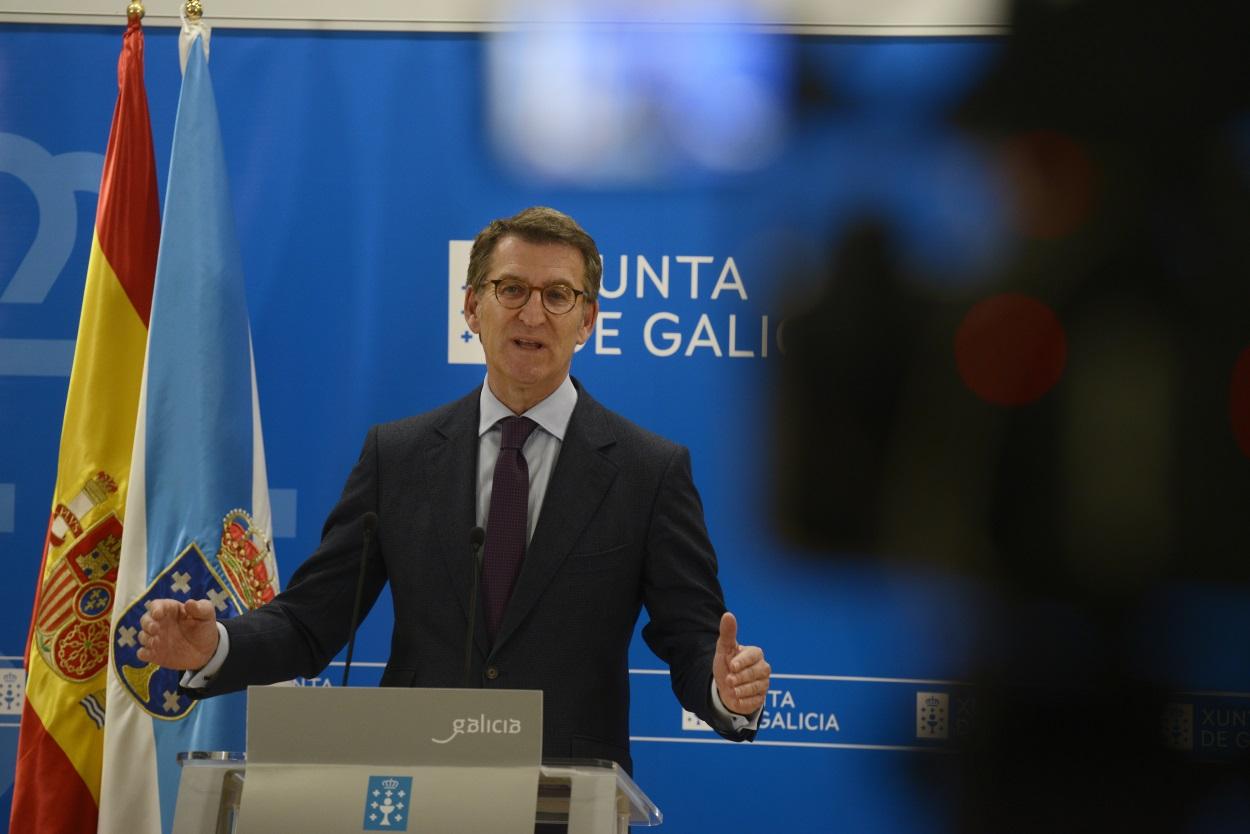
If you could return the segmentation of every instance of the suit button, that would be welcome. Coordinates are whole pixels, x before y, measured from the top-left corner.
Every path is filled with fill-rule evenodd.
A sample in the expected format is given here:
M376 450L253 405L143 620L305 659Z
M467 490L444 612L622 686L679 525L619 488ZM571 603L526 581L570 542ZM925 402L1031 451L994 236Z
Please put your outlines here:
M485 673L487 679L492 680L496 680L499 676L499 672L497 668L493 666L486 668Z

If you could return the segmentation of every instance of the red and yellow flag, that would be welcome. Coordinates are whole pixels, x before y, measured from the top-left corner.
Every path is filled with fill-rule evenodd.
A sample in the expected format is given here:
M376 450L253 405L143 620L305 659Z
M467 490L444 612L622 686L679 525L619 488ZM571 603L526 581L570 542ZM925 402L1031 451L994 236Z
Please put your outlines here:
M26 651L27 691L21 722L10 831L49 834L96 831L101 779L109 631L151 303L160 224L155 163L144 79L142 27L136 15L127 26L118 65L118 94L105 158L76 346L61 437L56 484Z

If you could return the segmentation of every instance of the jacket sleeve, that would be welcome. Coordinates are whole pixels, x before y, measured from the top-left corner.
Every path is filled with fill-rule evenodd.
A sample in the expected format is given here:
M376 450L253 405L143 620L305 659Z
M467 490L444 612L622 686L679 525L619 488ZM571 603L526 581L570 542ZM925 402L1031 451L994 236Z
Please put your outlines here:
M319 547L294 573L287 588L266 605L223 622L229 634L229 652L220 670L206 688L187 693L207 697L258 685L316 675L327 666L348 640L357 581L361 565L365 513L378 510L377 474L378 470L377 427L369 431L359 458L347 480L339 500L325 522ZM380 538L375 534L366 569L360 616L362 621L387 582Z
M709 724L720 735L735 742L754 739L755 731L746 729L736 731L713 712L711 700L712 665L721 616L726 609L718 579L716 557L707 532L701 499L693 482L688 449L678 446L670 457L656 494L648 529L643 577L643 599L651 621L643 628L643 636L652 651L669 665L672 689L682 706Z

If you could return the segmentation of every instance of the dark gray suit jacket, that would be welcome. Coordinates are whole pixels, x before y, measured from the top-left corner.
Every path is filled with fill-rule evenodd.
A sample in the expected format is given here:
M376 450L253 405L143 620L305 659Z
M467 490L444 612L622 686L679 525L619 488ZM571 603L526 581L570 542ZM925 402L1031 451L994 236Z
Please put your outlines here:
M745 741L753 732L734 732L712 716L709 689L719 619L725 608L687 450L641 428L599 405L581 388L517 583L493 646L488 639L479 599L472 686L544 690L544 757L606 757L630 769L628 647L642 605L651 617L642 634L653 651L670 666L672 687L679 701L728 738ZM358 571L363 515L371 510L380 519L365 581L365 611L389 581L396 616L383 686L461 687L471 570L469 531L474 527L479 391L429 413L374 427L325 527L320 548L296 571L287 588L270 605L225 622L231 643L227 660L203 696L321 672L347 641Z

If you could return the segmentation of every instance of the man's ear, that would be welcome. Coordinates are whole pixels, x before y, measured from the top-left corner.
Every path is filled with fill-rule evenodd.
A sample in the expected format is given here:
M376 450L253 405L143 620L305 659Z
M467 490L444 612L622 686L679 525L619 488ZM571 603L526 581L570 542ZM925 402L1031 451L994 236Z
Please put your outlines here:
M583 317L578 333L578 344L584 344L588 339L593 330L599 309L598 299L594 301L584 304Z
M466 322L471 332L475 334L480 334L480 321L477 310L478 302L478 297L473 288L469 287L466 291L463 312Z

